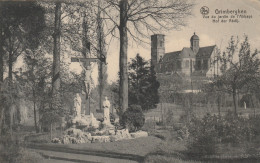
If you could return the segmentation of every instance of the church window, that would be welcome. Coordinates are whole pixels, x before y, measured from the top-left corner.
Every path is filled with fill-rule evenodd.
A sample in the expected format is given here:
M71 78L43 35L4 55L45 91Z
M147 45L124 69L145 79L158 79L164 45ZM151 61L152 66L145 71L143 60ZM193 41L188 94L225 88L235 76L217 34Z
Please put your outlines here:
M179 59L177 62L177 69L181 69L181 61Z
M201 61L199 59L197 62L197 69L200 70L201 68Z
M209 60L205 59L203 61L203 67L204 69L208 69L208 61Z
M186 60L185 65L186 68L189 68L189 60Z

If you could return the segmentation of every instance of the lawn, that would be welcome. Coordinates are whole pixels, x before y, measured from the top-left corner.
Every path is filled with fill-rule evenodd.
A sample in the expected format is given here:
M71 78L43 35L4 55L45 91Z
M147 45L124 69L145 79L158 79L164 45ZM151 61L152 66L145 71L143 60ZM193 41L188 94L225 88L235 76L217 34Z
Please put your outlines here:
M158 121L164 118L166 118L167 115L170 110L173 112L173 117L174 121L178 122L180 117L181 116L185 113L185 109L183 106L174 104L172 103L159 103L155 109L152 109L146 112L145 113L146 120L148 119L152 119ZM218 109L216 105L206 105L208 106L202 105L194 105L192 108L192 110L193 114L199 117L203 117L206 113L217 114L218 114ZM256 114L260 114L260 108L249 108L245 109L241 107L238 107L237 110L238 114L240 114L243 116L247 116ZM228 111L232 111L235 109L232 107L221 107L220 110L221 110L221 114L225 115Z
M173 114L173 118L176 123L179 122L179 117L185 113L183 107L175 104L164 103L156 108L145 113L146 118L146 122L143 130L149 131L149 136L145 138L140 138L136 139L126 140L116 142L100 143L76 144L69 144L65 145L61 144L50 144L50 136L48 133L36 134L32 134L28 136L26 141L33 143L38 143L34 145L44 146L47 145L49 150L55 149L52 153L59 151L67 150L68 154L81 154L87 155L104 157L108 157L111 159L115 158L116 159L123 157L129 158L133 157L133 161L139 161L141 160L148 163L153 162L166 162L189 163L199 163L200 161L189 160L184 154L186 149L185 142L176 139L176 131L168 128L168 129L155 123L154 119L157 121L162 118L166 118L169 110L172 110ZM217 153L215 160L220 160L220 158L230 156L237 156L239 157L246 153L251 152L260 152L260 148L250 148L254 144L249 145L231 146L228 147L224 146L219 146L221 153ZM197 106L193 108L196 115L202 116L209 112L217 114L217 107L210 108L212 107ZM243 115L254 114L254 109L250 108L244 109L239 107L237 111ZM234 108L222 108L222 114L226 113L228 109L231 110ZM243 160L237 160L234 162L243 162ZM59 130L58 132L53 134L59 135L60 134ZM229 157L226 161L232 162Z

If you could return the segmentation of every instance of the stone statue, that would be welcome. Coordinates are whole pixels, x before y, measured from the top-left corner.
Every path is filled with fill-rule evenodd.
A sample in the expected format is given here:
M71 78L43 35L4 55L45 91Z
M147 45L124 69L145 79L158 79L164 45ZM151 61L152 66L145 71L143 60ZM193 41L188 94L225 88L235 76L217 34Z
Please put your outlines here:
M91 68L90 66L86 66L86 68L80 63L81 66L85 74L84 82L85 88L85 92L88 98L89 98L91 91L93 88L93 84L90 82L92 81L91 78Z
M81 115L81 98L79 94L78 92L74 98L74 109L76 113L76 117L80 117Z
M110 108L110 102L107 97L105 97L105 101L103 103L103 107L106 108Z
M110 113L109 109L110 107L110 103L107 97L105 97L105 101L103 102L104 114L104 119L103 123L109 125L110 125Z

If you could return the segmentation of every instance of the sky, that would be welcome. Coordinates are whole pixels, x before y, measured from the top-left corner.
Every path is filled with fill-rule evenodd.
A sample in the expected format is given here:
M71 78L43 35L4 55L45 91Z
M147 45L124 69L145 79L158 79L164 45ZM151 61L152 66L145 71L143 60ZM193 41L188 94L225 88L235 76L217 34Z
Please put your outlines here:
M161 33L165 35L165 51L168 52L176 51L180 50L184 47L190 47L190 38L194 32L199 36L200 40L200 47L213 45L217 45L222 51L228 46L228 42L232 36L238 36L240 41L244 39L244 35L248 35L251 45L251 49L260 49L260 0L196 0L195 5L192 12L192 16L186 19L187 25L179 30L173 30L166 33ZM215 15L218 16L215 12L216 8L218 10L246 10L246 15L252 15L252 18L249 19L241 18L238 23L213 23L211 18L205 19L200 12L201 7L206 6L209 8L209 16ZM108 65L108 80L110 83L118 79L117 74L119 71L119 44L118 40L114 40L108 48L108 55L107 59ZM144 47L136 44L130 41L128 49L128 60L135 57L137 53L138 53L147 60L151 58L151 47L149 46ZM94 65L92 77L97 84L97 65Z
M165 51L168 52L176 51L180 50L184 47L190 47L190 38L194 32L199 36L200 40L200 47L213 45L217 45L220 50L222 51L228 46L228 42L232 36L238 36L240 40L243 40L245 34L249 37L249 41L251 45L251 49L260 49L260 0L197 0L192 2L196 3L193 9L192 14L189 18L186 19L187 25L179 30L166 31L168 33L160 33L165 35ZM119 71L119 40L114 39L107 48L107 61L108 71L107 69L109 83L116 81L119 77L117 75ZM246 10L246 14L242 14L253 18L240 18L238 23L213 23L211 18L212 14L216 16L224 14L216 14L215 10ZM129 39L128 56L128 60L135 57L137 53L138 53L147 60L151 58L151 48L149 45L145 47L138 45L130 40ZM92 64L93 69L92 76L95 84L97 84L98 71L97 70L97 64ZM203 6L207 6L209 9L208 19L204 18L200 11ZM70 70L76 72L80 72L81 70L80 65L76 63L72 63L70 66ZM233 14L228 14L229 16Z

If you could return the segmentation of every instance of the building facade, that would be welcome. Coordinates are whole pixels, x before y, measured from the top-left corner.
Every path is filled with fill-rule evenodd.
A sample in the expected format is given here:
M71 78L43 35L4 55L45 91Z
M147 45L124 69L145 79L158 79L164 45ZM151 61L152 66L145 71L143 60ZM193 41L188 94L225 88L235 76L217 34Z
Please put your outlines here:
M176 91L179 86L176 87L176 83L180 77L183 82L181 90L184 92L193 92L200 91L202 85L206 82L210 81L210 79L216 75L220 75L220 64L217 60L219 54L219 50L216 45L200 47L200 40L198 36L194 33L190 39L190 47L185 47L181 50L172 52L165 53L165 36L161 34L151 35L151 65L154 66L158 79L160 83L160 89Z
M220 66L217 60L217 56L219 55L219 51L216 45L200 47L199 43L200 39L195 33L190 39L190 47L185 47L181 50L172 52L165 53L165 40L164 35L160 34L152 35L151 38L151 62L152 66L154 66L157 73L177 73L183 76L192 77L190 76L212 77L215 75L219 75L220 71L219 72Z

